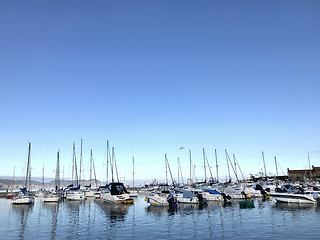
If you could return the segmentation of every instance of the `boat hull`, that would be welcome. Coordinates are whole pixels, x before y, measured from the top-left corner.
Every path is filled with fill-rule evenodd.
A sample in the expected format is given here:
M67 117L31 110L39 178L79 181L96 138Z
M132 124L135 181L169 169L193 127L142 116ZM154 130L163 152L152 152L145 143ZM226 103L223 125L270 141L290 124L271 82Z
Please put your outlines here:
M80 193L75 192L77 193L67 193L66 198L67 200L72 201L82 201L86 200L86 198L83 194L79 192Z
M272 193L269 195L277 201L278 202L285 203L289 203L308 204L314 204L318 202L312 197L314 196L307 194L297 194L279 193Z
M205 191L202 195L204 199L206 199L208 201L223 201L223 198L221 194L211 194L206 192Z
M13 204L33 204L34 202L34 197L32 196L23 196L25 197L21 197L13 198L12 203Z
M95 191L90 190L88 191L84 191L85 198L86 197L94 197L95 195L94 196L95 192Z
M121 204L131 204L133 203L133 199L128 196L130 195L126 194L116 195L111 195L109 192L108 194L104 194L103 197L102 197L105 202Z
M147 197L146 196L145 201L151 205L160 206L168 206L169 204L168 199L167 201L167 197L163 198L162 197L150 196L151 197Z
M56 196L54 195L52 196L45 196L43 199L44 202L58 202L60 198L58 197L60 196Z

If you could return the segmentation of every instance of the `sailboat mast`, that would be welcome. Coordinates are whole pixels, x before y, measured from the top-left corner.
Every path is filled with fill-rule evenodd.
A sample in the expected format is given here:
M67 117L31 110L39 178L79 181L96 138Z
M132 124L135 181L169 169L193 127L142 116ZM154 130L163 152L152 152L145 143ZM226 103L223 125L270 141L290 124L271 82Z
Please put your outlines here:
M169 164L166 153L165 156L166 164L167 164L170 175L172 182L173 186L174 185L174 181L171 170Z
M190 184L192 181L192 161L191 154L191 150L189 150L190 166Z
M213 176L209 162L204 149L203 148L204 152L204 155L207 165L208 168L210 173L211 179L213 179Z
M81 179L82 167L82 162L83 160L82 155L83 157L82 153L83 139L81 139L81 143L80 158L80 167L79 180L81 183Z
M59 149L57 153L57 157L56 172L55 181L56 189L60 189L60 172L59 157Z
M234 163L235 173L237 176L237 165L234 153L233 155L233 159Z
M72 169L72 184L74 184L75 186L74 179L74 173L75 163L74 165L75 161L74 158L75 160L75 143L73 143L73 157L72 162L73 160Z
M182 182L180 183L184 184L184 182L182 172L180 161L178 156L178 163L180 171L181 176L181 180ZM178 175L179 177L179 174Z
M97 189L97 184L96 171L94 163L94 160L92 154L92 149L91 151L92 165L93 169L95 182L96 187ZM90 183L91 185L91 182Z
M205 151L203 147L203 153L204 167L204 182L206 183L207 182L206 179L207 179L206 176L206 166L205 155Z
M180 177L180 169L179 156L178 159L178 183L177 181L178 185L179 187Z
M276 156L273 158L275 159L276 173L276 180L278 177L278 169Z
M236 169L234 168L229 156L226 150L227 163L229 161L232 168L236 177L237 183L239 180L237 174L238 173L234 170ZM230 175L230 172L229 173ZM231 180L231 177L230 178Z
M112 184L114 182L114 178L113 169L114 168L113 163L113 155L110 154L110 150L109 148L109 152L110 162L111 170ZM112 149L113 151L113 148Z
M134 157L132 157L133 163L133 173L132 171L133 177L133 189L135 185L134 180Z
M43 162L42 175L42 186L44 190L44 164Z
M73 149L74 163L74 170L75 184L77 187L79 183L78 180L78 175L77 171L76 156L75 147L75 143L73 143Z
M112 150L112 154L115 170L116 170L117 180L119 183L119 179L117 167L115 155L115 151L113 146Z
M239 170L241 174L243 179L245 179L244 175L240 167L239 163L236 158L235 153L234 155L234 160L237 164Z
M227 167L229 176L229 182L231 180L230 169L229 167L228 156L226 149L225 150L227 163Z
M264 156L264 152L262 151L263 164L264 164L265 177L267 180L267 175L265 161Z
M30 171L30 157L31 147L31 143L29 143L28 156L27 167L26 176L25 187L27 190L30 184L31 179L29 178L31 178L31 174L29 173Z
M168 184L168 172L167 159L166 161L167 158L165 153L165 162L166 176L166 184Z
M109 157L110 159L109 152L109 141L107 141L107 155L106 170L106 184L108 184L108 172L109 168L108 170L109 166Z
M91 148L90 155L90 186L91 186L92 172L92 150Z
M217 153L217 149L215 149L215 153L216 165L216 170L217 178L217 182L219 182L218 171L218 164Z

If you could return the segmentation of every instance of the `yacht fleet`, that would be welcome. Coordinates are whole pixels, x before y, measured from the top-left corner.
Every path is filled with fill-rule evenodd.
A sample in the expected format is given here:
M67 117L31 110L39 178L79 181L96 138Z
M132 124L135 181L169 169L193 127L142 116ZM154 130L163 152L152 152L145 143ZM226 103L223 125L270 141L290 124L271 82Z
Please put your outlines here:
M205 182L191 182L191 167L190 170L190 180L188 184L177 184L173 178L167 157L165 154L166 173L170 172L172 184L168 184L168 176L165 184L153 184L150 189L146 187L130 192L128 191L123 183L119 181L114 154L114 147L111 155L109 145L107 141L107 164L110 164L112 176L112 180L104 186L97 187L97 182L95 188L91 188L92 167L95 175L94 163L91 149L90 168L90 185L81 188L78 179L75 149L75 144L73 144L73 167L72 174L73 184L64 188L60 188L59 163L59 150L57 153L57 162L56 169L55 188L50 191L42 189L34 194L30 191L31 187L31 173L30 160L31 142L29 145L25 185L16 196L12 197L12 204L32 204L36 201L34 196L43 198L43 202L58 202L63 199L67 201L84 201L89 198L91 198L112 204L130 204L134 203L134 199L143 193L147 205L176 207L180 204L205 204L210 201L216 201L226 203L233 200L239 200L252 201L253 198L262 198L268 200L272 200L276 202L300 204L316 204L320 199L320 183L308 181L295 183L282 180L275 178L262 177L259 179L239 180L235 172L237 180L235 183L230 181L223 183L213 181L212 174L203 148L204 164L204 170L208 166L211 176L207 183L205 176ZM81 176L82 140L81 142L80 174ZM114 169L115 169L117 180L114 180ZM226 151L227 160L232 164ZM190 167L191 165L191 151L190 153ZM236 165L236 160L234 156L234 162ZM134 169L133 171L133 180L134 178Z

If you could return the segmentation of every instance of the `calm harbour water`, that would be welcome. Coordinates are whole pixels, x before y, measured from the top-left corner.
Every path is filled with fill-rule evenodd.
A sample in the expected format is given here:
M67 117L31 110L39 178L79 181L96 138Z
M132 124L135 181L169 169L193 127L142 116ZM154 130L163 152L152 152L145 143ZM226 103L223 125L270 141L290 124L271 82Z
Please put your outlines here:
M133 205L119 205L104 203L98 200L88 200L84 202L71 202L63 201L59 203L43 203L41 198L36 198L35 205L25 206L12 205L9 199L0 199L0 239L144 239L255 239L282 239L286 238L295 239L320 239L320 206L312 205L298 206L279 205L269 201L264 201L255 200L255 209L240 209L237 200L225 206L219 203L210 202L207 206L181 205L173 211L165 207L148 207L144 201L144 195L140 195Z

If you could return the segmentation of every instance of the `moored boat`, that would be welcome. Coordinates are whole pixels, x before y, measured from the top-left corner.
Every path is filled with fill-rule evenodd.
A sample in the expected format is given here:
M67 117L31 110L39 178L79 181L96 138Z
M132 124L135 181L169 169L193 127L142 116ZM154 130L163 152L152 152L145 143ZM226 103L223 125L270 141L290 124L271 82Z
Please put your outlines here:
M163 206L167 206L174 203L174 199L169 189L169 185L167 184L160 184L158 188L150 195L146 196L145 201L151 205Z
M274 193L270 193L270 196L278 202L287 203L291 203L308 204L313 204L317 203L317 200L314 199L313 194L297 193L281 193L278 192Z
M109 191L102 195L102 198L105 202L116 203L128 204L133 203L133 200L129 195L123 183L119 182L112 182L114 183L110 183L108 186Z
M30 189L31 181L31 166L30 168L31 160L30 156L31 150L31 143L29 143L28 158L27 163L26 178L25 183L25 187L20 189L20 191L18 195L13 197L12 200L12 204L33 204L34 202L34 198L28 189L28 186Z

